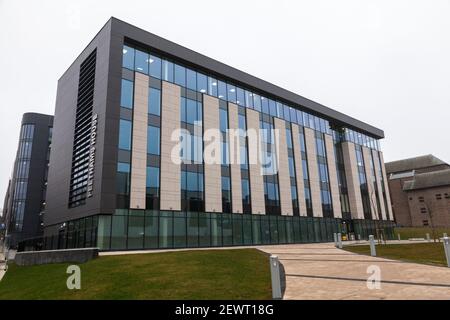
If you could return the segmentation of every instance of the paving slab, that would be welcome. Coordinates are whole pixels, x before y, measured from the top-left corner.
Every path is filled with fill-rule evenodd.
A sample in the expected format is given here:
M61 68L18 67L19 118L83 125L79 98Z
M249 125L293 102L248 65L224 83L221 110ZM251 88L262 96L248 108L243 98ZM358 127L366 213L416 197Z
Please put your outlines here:
M258 247L263 251L278 256L285 269L286 277L286 288L283 299L308 300L348 300L353 299L368 300L399 300L416 300L421 299L450 300L450 268L404 262L356 254L335 248L333 243L320 244L305 244L270 246ZM379 270L381 278L380 289L368 288L368 278L372 275L371 270Z

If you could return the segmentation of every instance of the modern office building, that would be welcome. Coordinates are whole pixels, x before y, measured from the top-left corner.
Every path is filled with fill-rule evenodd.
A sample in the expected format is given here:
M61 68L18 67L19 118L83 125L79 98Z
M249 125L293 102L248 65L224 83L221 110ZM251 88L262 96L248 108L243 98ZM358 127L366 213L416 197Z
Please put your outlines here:
M385 168L379 142L384 136L383 131L367 124L119 20L111 18L58 81L53 147L50 164L45 230L50 242L47 247L76 247L98 245L102 250L269 244L333 240L333 232L353 233L362 237L382 229L388 234L393 225Z
M53 116L35 113L24 113L22 120L18 148L11 178L5 198L4 207L4 216L6 224L6 235L7 245L11 247L16 247L19 242L25 239L42 236L43 232L43 213L45 209L45 203L48 168L53 122Z
M450 226L450 165L432 155L426 155L390 162L385 164L388 175L388 179L394 217L399 226L410 227L437 226L442 227L446 227Z

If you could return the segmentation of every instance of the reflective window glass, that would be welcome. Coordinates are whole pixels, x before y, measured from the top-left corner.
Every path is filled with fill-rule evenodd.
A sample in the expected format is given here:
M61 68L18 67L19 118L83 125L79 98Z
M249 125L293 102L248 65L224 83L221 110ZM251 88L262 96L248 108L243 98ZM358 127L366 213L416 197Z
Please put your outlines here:
M161 93L160 89L150 88L149 92L149 96L148 103L149 103L148 108L148 113L155 115L160 116L161 100Z
M135 70L142 73L148 74L149 64L149 56L147 53L137 50L136 49L135 58Z
M186 122L191 124L195 124L195 122L197 119L197 101L189 99L186 99Z
M119 134L119 149L127 150L131 150L131 131L132 123L129 121L121 119L120 121Z
M277 113L277 117L282 118L283 118L283 106L280 102L276 102Z
M208 84L207 83L207 76L203 74L199 73L197 73L197 90L202 93L207 93Z
M147 153L155 155L160 155L160 128L152 126L148 126L147 148Z
M245 93L245 104L247 108L252 108L253 110L253 94L250 92L246 90Z
M236 103L236 87L230 84L227 84L227 88L228 100L229 102Z
M253 103L254 109L260 112L261 110L261 97L259 95L255 94L253 94Z
M150 65L150 74L151 76L156 78L161 79L161 67L162 63L160 58L155 56L150 55L150 61L149 59Z
M218 98L225 100L227 99L226 83L221 81L218 81Z
M225 133L228 127L228 115L226 110L222 109L220 109L220 114L219 112L220 118L220 130Z
M287 105L283 105L283 112L284 118L286 121L290 121L290 111L288 106Z
M297 116L296 118L297 112L296 114L296 109L295 109L291 107L290 108L290 121L296 123L297 121Z
M245 91L241 88L237 87L236 89L237 93L237 104L243 106L245 106Z
M146 186L148 188L159 188L159 168L155 167L147 167Z
M185 87L186 85L186 69L183 67L179 65L175 64L175 84Z
M165 60L163 61L162 70L162 79L169 82L173 82L174 80L174 66L172 62Z
M267 98L263 97L261 97L261 101L262 111L264 113L269 114L269 102Z
M276 104L274 100L270 99L268 100L269 106L269 114L272 116L277 116Z
M218 91L218 84L216 79L209 77L208 78L208 94L212 96L217 97Z
M127 108L132 109L133 105L133 82L123 79L122 78L121 87L121 106Z
M186 76L187 88L195 91L197 90L197 86L196 82L197 78L196 72L190 69L186 69Z
M134 69L134 59L135 51L133 48L126 46L124 46L123 49L123 57L122 66L125 68L132 70Z

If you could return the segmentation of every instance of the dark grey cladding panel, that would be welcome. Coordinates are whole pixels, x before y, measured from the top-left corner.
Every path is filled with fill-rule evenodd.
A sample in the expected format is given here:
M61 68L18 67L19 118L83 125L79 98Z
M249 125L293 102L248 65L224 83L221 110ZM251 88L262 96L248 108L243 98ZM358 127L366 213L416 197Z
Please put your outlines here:
M206 72L220 76L241 85L248 87L257 91L269 93L283 100L288 104L300 105L310 112L351 128L364 132L376 138L384 138L384 132L377 128L313 101L275 85L234 68L189 49L160 37L115 18L111 18L113 36L117 39L123 39L124 36L128 42L133 42L144 47L147 47L181 61L189 65L194 66Z

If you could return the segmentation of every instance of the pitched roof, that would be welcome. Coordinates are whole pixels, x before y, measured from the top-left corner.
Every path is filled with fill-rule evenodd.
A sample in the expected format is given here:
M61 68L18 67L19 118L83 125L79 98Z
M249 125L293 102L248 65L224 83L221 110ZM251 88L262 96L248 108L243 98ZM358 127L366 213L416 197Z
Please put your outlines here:
M430 154L427 155L411 158L396 161L385 163L385 166L387 173L391 173L402 172L421 169L441 165L448 165L447 163L441 160Z
M403 186L403 191L409 191L428 188L443 186L450 186L450 169L445 169L447 170L443 170L426 173L419 174L415 175L414 179L410 181L405 182Z

